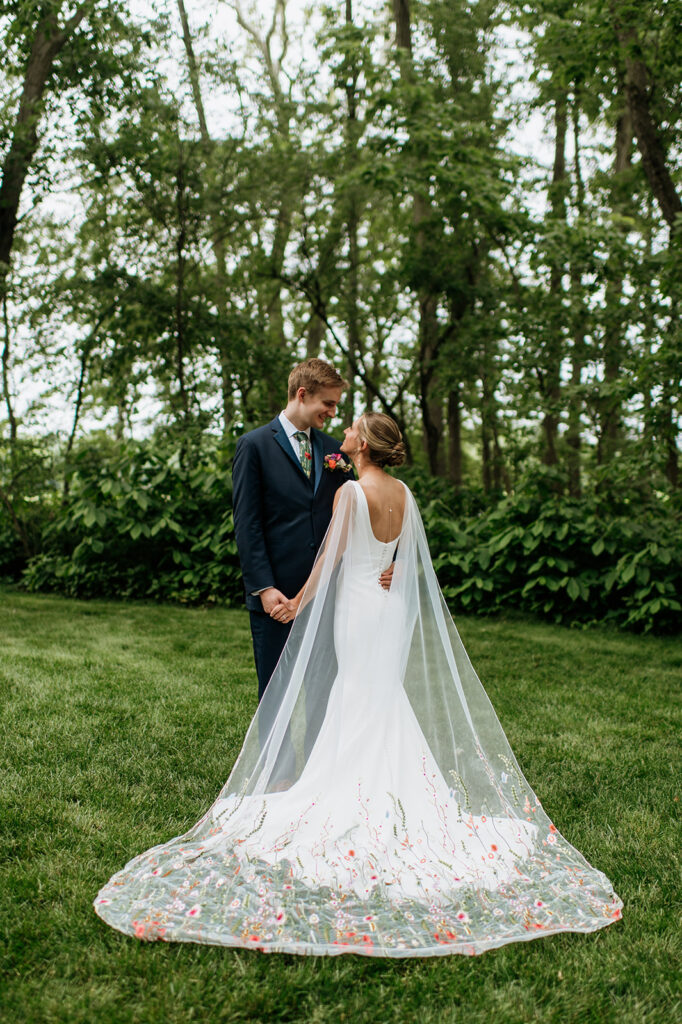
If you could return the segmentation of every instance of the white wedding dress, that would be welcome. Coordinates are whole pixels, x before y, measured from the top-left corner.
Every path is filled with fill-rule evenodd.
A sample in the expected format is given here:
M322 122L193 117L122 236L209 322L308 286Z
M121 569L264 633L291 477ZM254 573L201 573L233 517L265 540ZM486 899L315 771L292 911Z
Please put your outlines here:
M562 931L594 931L620 918L622 904L607 879L560 835L523 777L488 699L467 658L437 585L416 503L408 490L401 533L388 544L374 537L364 490L352 480L344 488L286 647L251 726L235 768L215 803L191 831L136 857L100 891L95 911L112 926L141 938L201 942L297 953L359 953L401 957L462 953L472 955L502 944ZM377 578L396 559L390 591L382 590Z

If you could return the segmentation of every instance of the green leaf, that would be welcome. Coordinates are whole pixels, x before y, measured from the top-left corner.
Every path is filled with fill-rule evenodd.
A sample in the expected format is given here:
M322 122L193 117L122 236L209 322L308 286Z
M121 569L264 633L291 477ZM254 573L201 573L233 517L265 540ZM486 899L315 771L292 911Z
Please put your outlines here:
M636 569L636 564L633 560L624 570L621 575L622 581L626 583L633 579Z

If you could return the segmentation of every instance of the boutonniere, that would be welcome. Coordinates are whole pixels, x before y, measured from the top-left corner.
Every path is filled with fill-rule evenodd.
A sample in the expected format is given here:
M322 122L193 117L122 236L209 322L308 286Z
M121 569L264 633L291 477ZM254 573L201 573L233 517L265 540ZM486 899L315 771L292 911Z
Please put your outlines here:
M345 461L340 453L335 453L333 454L328 454L324 456L324 469L331 471L340 470L345 473L351 472L352 468L350 463Z

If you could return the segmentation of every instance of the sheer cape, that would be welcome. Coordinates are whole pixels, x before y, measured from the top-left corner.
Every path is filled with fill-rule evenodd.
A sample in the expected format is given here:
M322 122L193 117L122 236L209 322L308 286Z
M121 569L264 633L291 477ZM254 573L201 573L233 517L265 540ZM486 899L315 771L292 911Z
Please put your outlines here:
M350 952L398 957L479 953L502 944L563 931L592 932L620 918L622 904L605 875L590 865L548 818L521 771L492 706L468 658L438 586L418 508L408 488L401 533L388 544L375 538L362 485L353 481L344 485L288 640L226 784L203 818L188 832L135 857L103 887L95 902L96 912L113 927L140 938L201 942L285 952L327 954ZM377 577L394 560L391 590L381 589Z

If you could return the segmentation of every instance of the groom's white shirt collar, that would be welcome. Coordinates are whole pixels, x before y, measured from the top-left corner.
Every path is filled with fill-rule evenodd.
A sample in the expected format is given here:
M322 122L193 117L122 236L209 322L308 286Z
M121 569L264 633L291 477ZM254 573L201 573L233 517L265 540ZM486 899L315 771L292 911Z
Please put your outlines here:
M294 435L298 429L286 416L283 410L279 415L279 420L286 432L294 453L298 460L299 456L299 444ZM309 428L303 431L308 437L309 441L311 438L311 430Z

